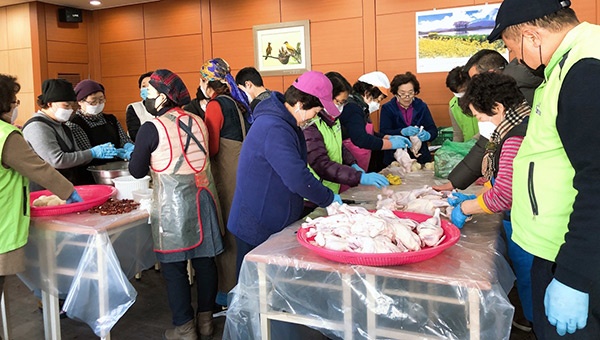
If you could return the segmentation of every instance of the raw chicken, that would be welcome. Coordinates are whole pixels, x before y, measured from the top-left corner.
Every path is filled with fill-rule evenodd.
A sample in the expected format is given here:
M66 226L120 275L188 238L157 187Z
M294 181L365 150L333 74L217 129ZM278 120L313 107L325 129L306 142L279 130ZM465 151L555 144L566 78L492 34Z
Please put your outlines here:
M443 239L444 232L441 226L440 214L440 210L438 207L432 217L421 223L417 227L418 234L421 240L423 246L428 246L432 247L439 244Z
M422 144L422 141L416 136L418 135L413 135L415 136L410 136L410 140L412 144L411 149L412 152L417 159L421 154L419 152L421 148ZM420 126L419 131L419 133L423 131L422 130L425 128L422 126Z

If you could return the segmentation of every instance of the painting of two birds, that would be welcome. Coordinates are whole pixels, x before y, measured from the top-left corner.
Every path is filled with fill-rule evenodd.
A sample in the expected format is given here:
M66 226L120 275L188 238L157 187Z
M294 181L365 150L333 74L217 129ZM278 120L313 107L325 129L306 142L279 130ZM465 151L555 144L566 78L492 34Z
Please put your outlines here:
M309 20L263 25L258 25L253 27L255 60L255 66L262 75L275 75L300 74L310 69L310 41Z

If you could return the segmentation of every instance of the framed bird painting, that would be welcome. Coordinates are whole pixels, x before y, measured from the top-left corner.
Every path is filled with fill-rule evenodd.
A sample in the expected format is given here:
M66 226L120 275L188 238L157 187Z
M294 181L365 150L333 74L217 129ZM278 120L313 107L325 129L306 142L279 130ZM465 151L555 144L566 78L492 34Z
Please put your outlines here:
M287 75L300 74L311 69L310 50L310 27L309 20L271 24L253 26L255 65L256 69L264 76Z

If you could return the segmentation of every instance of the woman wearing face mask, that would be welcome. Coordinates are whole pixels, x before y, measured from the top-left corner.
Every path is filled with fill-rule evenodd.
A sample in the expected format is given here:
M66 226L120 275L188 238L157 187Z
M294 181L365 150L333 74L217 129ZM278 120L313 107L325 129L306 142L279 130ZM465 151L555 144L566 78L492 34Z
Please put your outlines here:
M468 74L464 71L463 66L457 66L448 73L446 80L446 85L448 89L453 92L454 96L449 102L449 112L453 130L453 142L462 142L467 141L473 138L479 139L479 131L477 119L476 117L465 115L459 105L459 100L464 94L464 92L468 86L469 78Z
M126 115L126 124L128 133L131 139L135 142L136 136L139 129L142 124L147 121L152 119L154 117L144 108L144 102L147 98L148 86L150 78L152 72L148 72L141 75L138 80L139 94L142 100L137 102L132 103L127 106Z
M167 292L174 328L164 332L163 339L198 339L211 339L213 331L212 312L217 291L217 270L214 258L224 250L219 225L219 220L214 182L211 172L211 163L208 153L208 133L205 123L198 117L180 108L190 102L190 96L182 80L169 70L159 69L152 74L145 103L147 110L156 117L142 125L137 138L136 149L129 163L130 174L137 178L144 177L150 170L153 181L152 231L156 256L161 263L161 271L166 281ZM194 312L191 302L192 296L187 274L187 263L189 259L194 267L197 293L197 316Z
M25 124L23 128L23 135L34 151L49 164L60 172L75 185L93 184L94 180L90 172L85 169L93 159L109 159L114 157L117 153L116 149L108 143L85 149L79 149L70 128L64 124L72 115L76 97L72 84L62 79L46 79L42 85L42 94L38 96L37 103L40 108ZM31 190L41 190L40 186L32 182Z
M67 203L80 202L81 198L74 189L72 184L53 168L34 153L24 139L19 129L12 125L14 121L14 113L19 101L16 96L21 88L14 77L8 75L0 74L0 158L1 162L0 171L0 203L2 214L0 221L0 292L2 294L5 276L17 274L25 269L25 254L24 247L27 241L30 217L28 204L23 205L23 202L29 202L28 180L32 180L38 182L61 198L67 200Z
M514 78L502 74L487 72L473 77L460 103L465 113L474 115L480 122L486 123L494 128L488 142L482 166L482 174L493 186L486 185L484 192L478 196L453 193L455 197L448 200L454 207L451 218L453 223L461 229L472 214L493 213L504 212L505 220L503 221L508 245L508 254L513 266L517 280L517 288L525 316L529 321L533 320L531 281L530 273L533 257L511 240L512 228L510 220L510 211L512 204L513 161L520 147L526 133L528 120L531 109L520 91Z
M216 58L205 61L200 70L200 87L205 96L211 98L206 107L205 120L209 133L210 141L209 145L211 161L219 198L224 223L227 224L235 189L238 160L243 142L250 126L251 117L246 95L237 86L226 61L220 58ZM218 304L223 305L227 304L226 294L236 285L235 264L235 239L231 233L224 231L225 252L216 259L219 271L219 289Z
M321 72L310 71L301 75L287 90L285 95L274 91L270 97L262 101L254 113L256 119L241 150L238 172L244 176L238 176L233 203L227 226L229 231L235 235L237 246L237 254L236 265L238 274L244 255L263 242L272 234L278 232L301 217L304 198L324 208L335 201L341 204L341 199L314 177L307 167L307 149L302 128L307 126L310 122L323 108L333 116L338 116L339 112L332 102L332 84Z
M430 111L426 103L416 96L420 93L420 85L415 75L410 72L403 74L399 74L395 76L391 83L391 92L395 97L387 103L383 105L381 112L380 128L382 133L397 135L398 134L408 137L415 136L423 143L419 151L420 156L416 157L410 149L408 151L412 158L416 158L419 164L424 164L433 160L428 148L427 142L434 140L437 136L438 132ZM383 161L385 166L389 165L394 159L394 151L385 151ZM423 129L419 129L422 125Z
M383 72L375 71L362 75L352 88L352 92L349 96L346 104L340 103L336 103L341 112L340 120L342 127L342 134L343 144L352 154L356 158L357 164L360 168L367 170L371 159L372 151L389 150L391 149L404 148L411 145L407 138L400 136L393 136L387 135L374 131L370 115L379 109L379 103L387 96L381 91L389 88L390 85L387 77ZM375 166L370 169L377 170Z
M375 173L366 173L357 163L353 155L342 145L341 126L339 120L334 116L323 110L312 120L313 124L303 130L307 148L307 159L310 170L323 184L337 194L357 185L371 185L380 188L389 184L385 176ZM332 83L333 90L332 95L334 103L338 109L347 101L351 87L347 80L340 74L336 72L329 72L325 75ZM308 214L317 207L315 203L306 200L303 215Z
M80 149L86 149L95 146L110 143L119 150L117 156L124 159L128 159L134 147L131 140L122 127L120 123L114 115L103 113L106 100L103 84L87 79L80 82L75 86L75 90L79 107L74 117L67 124L72 130L77 144ZM108 161L94 161L93 164L103 164Z

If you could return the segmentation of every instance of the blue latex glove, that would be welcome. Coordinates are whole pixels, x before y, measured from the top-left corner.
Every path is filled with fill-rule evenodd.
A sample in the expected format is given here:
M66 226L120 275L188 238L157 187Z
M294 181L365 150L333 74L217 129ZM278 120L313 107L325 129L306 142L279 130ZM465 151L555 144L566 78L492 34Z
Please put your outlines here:
M424 130L423 130L419 132L418 131L417 137L422 141L428 141L430 139L431 135L428 131Z
M408 137L411 136L417 135L419 132L419 128L418 128L414 126L407 126L409 127L404 128L401 130L401 134Z
M467 215L463 213L460 205L458 205L452 210L451 219L452 223L460 229L463 227L466 221L471 215Z
M381 188L389 185L389 183L388 179L384 176L380 174L376 173L363 173L361 176L360 180L360 184L365 185L370 185L378 187L376 188Z
M127 150L123 148L118 148L120 149L116 149L117 153L117 157L118 157L125 160L129 160L131 157L131 155L132 151L127 151Z
M66 201L67 204L75 203L79 202L83 202L83 200L80 196L76 190L75 189Z
M454 207L458 206L459 205L464 201L474 199L476 199L476 195L472 194L465 194L457 192L453 192L448 198L447 200L450 205Z
M134 144L130 143L126 143L123 148L124 149L127 151L132 152L134 149Z
M336 202L340 204L341 206L343 203L340 195L336 194L334 194L334 197L332 203Z
M110 159L116 156L117 156L117 151L114 147L112 143L107 143L95 146L90 149L92 153L93 158L108 159Z
M362 173L365 173L365 170L363 169L359 166L357 166L359 165L355 163L351 165L351 167L358 171Z
M391 136L390 135L389 140L392 144L392 149L402 149L413 146L412 145L412 144L408 138L401 136Z
M565 285L554 278L546 289L544 299L545 313L551 325L556 326L557 333L561 336L567 333L573 334L577 329L581 329L586 326L589 309L589 294L577 290Z

